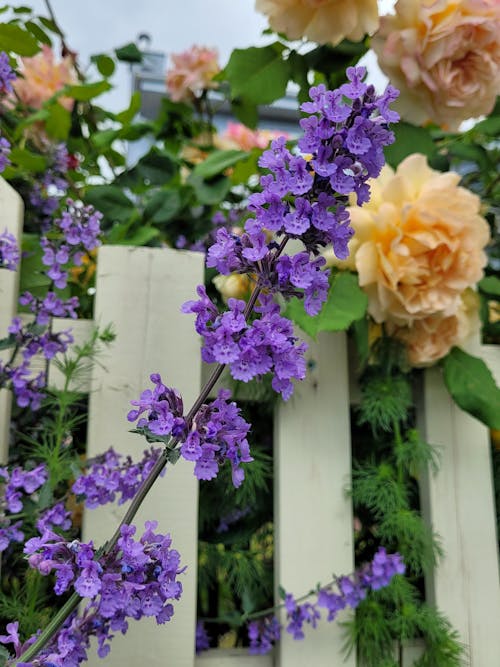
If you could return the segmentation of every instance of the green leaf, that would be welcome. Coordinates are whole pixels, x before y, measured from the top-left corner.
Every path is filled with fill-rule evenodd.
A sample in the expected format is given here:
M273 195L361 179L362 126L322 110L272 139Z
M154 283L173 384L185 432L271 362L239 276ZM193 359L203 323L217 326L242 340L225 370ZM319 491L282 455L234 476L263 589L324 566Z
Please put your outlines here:
M115 52L116 56L120 61L132 63L140 63L142 60L142 53L134 43L129 43L121 47L116 49Z
M44 30L40 28L37 24L32 21L26 21L25 26L34 37L40 42L50 46L53 44L50 38Z
M86 194L85 201L91 204L100 211L110 220L124 222L128 220L135 209L133 202L124 194L121 188L111 185L97 185L89 188Z
M355 275L348 272L340 272L333 275L327 300L318 316L310 317L304 310L303 301L296 298L291 299L285 311L285 316L291 319L308 334L314 338L321 331L334 331L345 330L355 321L363 317L366 311L368 300L366 295L359 286Z
M104 130L92 133L90 137L90 141L96 148L101 149L111 146L112 142L117 138L118 134L118 130L109 128Z
M69 134L71 123L71 115L69 111L56 102L48 108L49 114L46 121L45 128L48 134L55 139L66 140Z
M134 188L136 186L164 185L172 179L178 172L178 164L172 156L156 147L154 147L144 156L143 156L133 168L119 176L116 182L121 186Z
M253 102L248 100L243 96L236 98L231 101L231 105L232 111L236 118L246 126L253 129L257 127L259 118L257 105Z
M250 177L258 173L258 160L263 150L254 147L247 155L245 159L238 162L235 166L230 176L232 183L237 184L246 183Z
M47 162L46 158L40 155L33 153L27 149L15 147L11 150L10 157L11 161L16 165L27 171L34 172L41 172L46 168Z
M178 189L164 189L155 193L148 202L144 210L144 220L156 224L162 224L171 220L180 210L182 205L180 195Z
M56 34L61 35L61 32L57 25L50 19L43 17L38 17L40 22L43 26L44 25L47 29Z
M6 338L0 339L0 351L8 349L15 347L16 343L16 339L14 335L12 334Z
M214 178L209 181L205 181L195 174L191 174L188 180L188 182L193 188L199 203L202 204L209 205L220 204L228 192L231 186L231 182L227 177L221 176Z
M417 151L425 155L430 159L436 151L436 147L429 132L424 128L412 125L403 121L401 121L391 128L395 135L395 142L386 148L384 150L387 162L394 168L407 156Z
M96 66L100 74L105 77L110 77L114 73L115 69L115 64L114 60L110 56L103 54L99 54L91 56L91 60Z
M460 408L477 418L492 429L500 429L500 390L496 384L491 372L483 360L467 353L460 348L454 347L443 361L444 375L444 381L452 397Z
M497 137L500 133L500 116L498 115L496 116L491 116L482 121L481 121L474 126L473 131L484 134L488 136Z
M69 97L77 101L88 101L108 91L112 88L111 84L106 80L96 82L87 84L67 86L64 90L64 95Z
M242 159L247 157L248 155L245 151L235 150L216 150L209 155L204 161L196 165L193 171L193 174L204 179L209 179L219 174Z
M500 279L496 276L487 276L480 281L478 285L479 289L483 292L489 295L493 296L500 297Z
M37 39L31 34L17 25L13 24L0 24L0 50L15 53L21 56L34 56L40 49Z
M146 244L159 235L159 230L155 228L147 226L143 226L130 236L127 236L120 240L115 243L119 244L123 244L130 245L141 246Z
M123 124L129 124L140 110L141 104L141 94L138 90L132 94L129 106L127 109L115 115L117 121Z
M247 100L256 104L268 104L284 96L286 92L286 87L291 74L291 68L289 63L283 59L282 54L283 47L279 43L260 48L254 47L246 49L235 49L232 53L224 72L231 86L231 93L233 97L242 96Z

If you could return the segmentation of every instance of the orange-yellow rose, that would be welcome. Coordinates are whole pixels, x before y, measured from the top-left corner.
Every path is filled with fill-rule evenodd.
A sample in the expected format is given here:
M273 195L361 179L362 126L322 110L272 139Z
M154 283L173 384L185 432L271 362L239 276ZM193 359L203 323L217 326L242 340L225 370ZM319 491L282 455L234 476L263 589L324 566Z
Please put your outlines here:
M54 53L50 47L43 45L41 52L32 57L25 57L21 59L20 70L23 76L16 79L13 83L13 87L18 97L25 105L38 109L42 107L43 103L67 84L72 84L78 82L71 57L66 55L60 62L55 62ZM67 97L59 97L58 102L70 112L73 108L74 100Z
M376 322L389 322L401 326L411 326L416 321L435 315L452 316L457 314L464 290L476 284L482 276L486 258L484 248L489 239L489 226L480 213L480 198L459 185L460 176L452 172L441 173L430 169L423 155L414 154L407 157L395 172L388 166L384 167L379 178L371 182L372 199L362 207L353 206L349 208L355 233L351 247L353 264L359 275L359 284L369 297L369 312Z
M414 321L410 327L399 327L389 324L387 328L389 334L400 340L405 344L409 361L412 366L420 367L432 364L445 356L453 346L461 346L480 330L479 305L478 298L474 290L466 290L462 296L459 306L455 314L447 316L440 314L431 315L423 319Z
M213 79L220 70L218 63L218 50L194 45L184 52L170 55L174 66L167 71L166 84L170 97L175 101L189 101L198 96L203 90L219 86Z
M249 296L252 290L252 283L248 275L233 273L228 275L218 275L213 278L213 283L225 302L230 298L244 299L244 298Z
M500 0L398 0L395 9L397 14L382 17L379 31L372 40L372 46L377 54L380 66L401 93L396 105L403 117L417 124L422 124L431 121L449 130L457 129L463 120L491 112L500 89Z
M256 9L268 17L270 27L277 32L283 33L290 39L298 39L304 37L315 42L337 44L345 38L358 42L366 34L371 34L377 29L379 22L377 0L256 0Z

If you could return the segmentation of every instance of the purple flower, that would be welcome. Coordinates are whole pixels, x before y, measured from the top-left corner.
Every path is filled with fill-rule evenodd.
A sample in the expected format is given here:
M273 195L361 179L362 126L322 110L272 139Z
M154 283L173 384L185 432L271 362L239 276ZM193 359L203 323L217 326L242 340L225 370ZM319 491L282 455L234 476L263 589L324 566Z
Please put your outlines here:
M0 268L3 268L14 271L17 269L20 259L20 253L16 238L6 230L0 235Z
M0 94L4 95L13 92L13 90L11 82L15 80L16 76L11 67L8 55L3 50L0 54Z
M195 645L195 650L197 655L210 648L210 640L204 624L202 621L198 621L196 626Z
M1 174L10 163L10 159L9 158L11 146L9 142L6 138L0 136L0 172Z

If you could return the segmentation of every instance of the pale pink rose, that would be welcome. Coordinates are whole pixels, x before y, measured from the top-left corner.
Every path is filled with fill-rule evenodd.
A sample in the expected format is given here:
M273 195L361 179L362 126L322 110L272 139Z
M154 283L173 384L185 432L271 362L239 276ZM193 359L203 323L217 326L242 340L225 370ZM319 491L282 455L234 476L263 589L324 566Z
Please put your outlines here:
M352 248L354 265L359 274L359 284L369 297L369 312L376 322L389 322L401 326L411 326L414 322L434 315L449 316L456 315L460 306L462 293L481 279L486 261L485 246L488 242L490 233L488 224L480 214L480 198L459 185L460 176L452 172L441 173L430 169L423 155L414 154L407 157L398 167L396 172L386 165L380 177L370 183L372 190L371 200L362 207L352 206L349 210L355 234Z
M211 49L194 45L189 49L183 52L171 55L173 66L167 71L166 84L171 99L177 102L182 101L190 101L201 94L203 90L217 88L218 84L212 80L219 73L220 69L218 62L218 53L216 49Z
M449 130L457 129L462 120L490 113L500 90L500 0L397 0L395 15L382 17L380 29L372 40L372 46L377 54L380 66L401 93L396 105L403 117L419 125L431 121Z
M480 329L479 306L479 300L476 294L471 290L467 290L462 296L459 306L455 314L447 316L441 314L431 315L423 319L414 321L410 327L399 327L389 324L386 332L405 343L408 356L408 360L412 366L420 367L431 365L448 354L452 347L465 345Z
M256 9L268 17L270 27L275 31L283 33L290 39L299 39L305 37L310 40L322 44L329 43L335 45L345 38L358 42L366 34L372 34L377 29L379 22L377 0L256 0Z
M229 149L231 148L249 151L253 148L266 149L272 140L280 136L284 136L288 139L289 135L283 132L268 130L253 130L240 123L229 122L224 132L215 138L215 145L219 148Z
M77 83L77 77L71 56L67 56L56 62L52 48L43 44L41 52L32 57L21 58L20 71L23 76L16 79L13 83L13 87L19 99L26 105L36 109L42 108L44 102L66 85ZM58 102L70 112L73 108L74 100L67 97L59 97Z

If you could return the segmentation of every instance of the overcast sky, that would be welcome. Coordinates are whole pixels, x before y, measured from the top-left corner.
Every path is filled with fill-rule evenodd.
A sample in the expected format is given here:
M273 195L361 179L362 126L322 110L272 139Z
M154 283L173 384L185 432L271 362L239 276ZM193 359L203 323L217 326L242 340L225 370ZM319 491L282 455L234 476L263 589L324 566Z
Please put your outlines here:
M79 61L85 66L91 54L110 51L116 47L135 40L140 33L148 33L151 38L151 49L170 53L184 50L194 44L218 48L222 66L226 62L233 48L262 44L266 42L261 32L267 27L266 19L254 10L255 0L150 0L52 0L52 5L59 23L66 35L68 45L79 53ZM126 65L121 65L115 77L115 90L99 99L99 103L118 111L127 105L130 93L130 74ZM46 16L45 4L43 0L12 3L16 5L28 4L34 7L36 12ZM380 0L381 10L385 13L395 0ZM375 82L381 81L380 76L375 74ZM370 69L375 70L374 65L370 60Z

